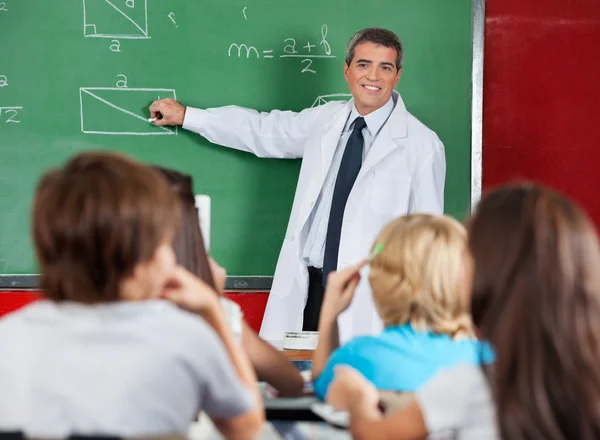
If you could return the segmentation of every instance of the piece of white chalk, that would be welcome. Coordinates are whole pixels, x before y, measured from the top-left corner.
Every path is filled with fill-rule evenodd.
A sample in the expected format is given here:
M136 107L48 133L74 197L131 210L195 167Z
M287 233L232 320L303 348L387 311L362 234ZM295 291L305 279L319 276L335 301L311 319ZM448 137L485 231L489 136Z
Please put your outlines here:
M157 120L159 118L153 117L155 118L148 118L148 122L152 123L153 122Z

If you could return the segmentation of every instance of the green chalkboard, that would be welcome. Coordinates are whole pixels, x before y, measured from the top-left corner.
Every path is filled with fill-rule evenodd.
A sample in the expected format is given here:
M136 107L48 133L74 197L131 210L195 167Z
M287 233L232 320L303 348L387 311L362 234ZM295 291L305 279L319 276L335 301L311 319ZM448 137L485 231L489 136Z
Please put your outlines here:
M46 168L60 164L76 152L101 149L122 151L145 162L156 163L192 174L195 178L195 191L212 197L212 254L234 275L272 275L288 219L300 162L262 159L210 144L194 133L157 128L144 121L150 101L170 96L192 106L207 107L234 104L263 110L278 109L302 110L322 100L343 99L348 90L342 74L347 39L359 28L377 26L395 30L405 43L404 73L398 87L410 111L439 134L447 149L446 211L460 217L468 211L470 193L471 79L472 60L471 1L463 0L219 0L82 0L60 1L36 0L0 0L0 274L24 274L37 272L29 234L29 215L35 183Z

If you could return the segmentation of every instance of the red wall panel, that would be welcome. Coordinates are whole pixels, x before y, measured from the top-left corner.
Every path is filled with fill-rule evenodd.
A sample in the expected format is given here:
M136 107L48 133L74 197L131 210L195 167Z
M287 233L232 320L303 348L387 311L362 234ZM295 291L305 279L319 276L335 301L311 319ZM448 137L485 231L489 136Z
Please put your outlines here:
M16 310L38 299L40 295L36 292L32 291L4 291L0 293L0 317L6 314Z
M600 198L597 194L600 180L600 0L486 0L486 28L484 70L483 153L483 185L488 187L517 179L527 179L539 181L566 193L581 203L600 226Z
M244 318L248 324L254 331L259 332L267 302L268 296L268 292L255 292L251 293L226 293L227 297L239 304L244 314Z

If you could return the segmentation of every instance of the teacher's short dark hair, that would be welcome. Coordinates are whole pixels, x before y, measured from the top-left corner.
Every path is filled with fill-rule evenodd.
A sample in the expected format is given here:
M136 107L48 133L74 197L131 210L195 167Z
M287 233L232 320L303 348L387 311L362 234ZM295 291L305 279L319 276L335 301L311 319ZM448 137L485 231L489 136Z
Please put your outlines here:
M165 180L155 171L122 155L111 153L84 153L74 157L61 167L47 172L38 183L32 215L32 228L34 245L41 272L41 286L46 297L51 300L62 301L66 300L89 304L119 301L121 282L133 273L134 268L139 264L151 260L160 244L171 239L179 220L179 204Z
M399 70L402 68L402 64L404 52L403 45L399 37L392 31L382 28L366 28L355 33L350 39L347 45L347 53L345 61L349 67L354 57L356 45L368 42L378 45L390 48L395 49L396 53L396 69Z

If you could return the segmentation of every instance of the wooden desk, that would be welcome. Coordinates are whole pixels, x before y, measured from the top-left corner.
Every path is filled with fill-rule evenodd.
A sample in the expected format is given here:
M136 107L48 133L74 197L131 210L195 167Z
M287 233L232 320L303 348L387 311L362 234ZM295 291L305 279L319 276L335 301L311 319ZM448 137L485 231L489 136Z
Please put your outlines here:
M314 350L283 350L282 353L290 360L312 360Z

